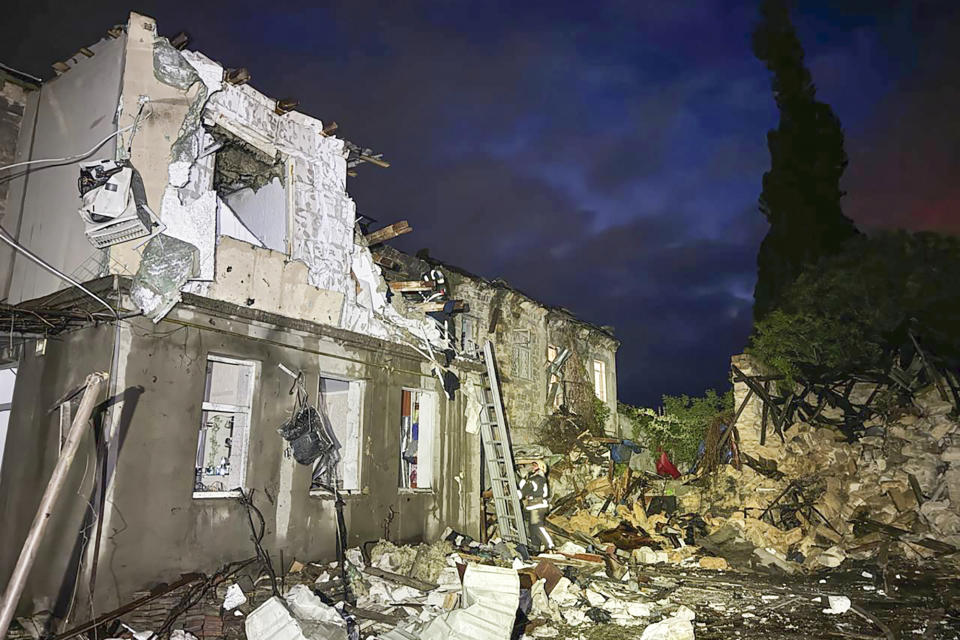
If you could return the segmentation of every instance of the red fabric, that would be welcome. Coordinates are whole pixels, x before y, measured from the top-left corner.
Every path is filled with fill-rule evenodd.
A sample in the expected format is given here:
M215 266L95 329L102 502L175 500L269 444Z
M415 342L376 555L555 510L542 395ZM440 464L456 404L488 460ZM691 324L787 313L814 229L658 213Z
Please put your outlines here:
M663 450L656 464L656 468L658 475L664 476L668 475L675 479L680 477L681 474L669 458L668 454Z

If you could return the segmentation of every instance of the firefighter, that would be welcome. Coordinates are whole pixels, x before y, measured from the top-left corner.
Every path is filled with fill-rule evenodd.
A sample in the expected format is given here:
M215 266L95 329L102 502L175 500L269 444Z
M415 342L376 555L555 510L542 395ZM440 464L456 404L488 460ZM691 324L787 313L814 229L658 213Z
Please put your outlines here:
M528 526L531 547L537 551L554 549L553 541L545 526L545 517L548 511L549 487L546 477L546 465L542 462L536 461L531 464L531 468L527 476L521 480L518 488Z

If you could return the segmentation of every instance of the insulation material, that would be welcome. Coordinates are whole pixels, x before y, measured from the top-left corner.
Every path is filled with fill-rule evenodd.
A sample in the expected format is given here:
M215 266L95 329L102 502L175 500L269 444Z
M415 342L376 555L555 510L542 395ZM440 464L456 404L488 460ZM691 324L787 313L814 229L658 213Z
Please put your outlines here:
M151 239L146 245L141 258L140 266L133 280L131 288L131 298L144 314L156 323L181 299L181 288L197 271L198 254L196 246L176 238L160 234Z
M349 275L350 260L353 249L354 203L345 193L346 166L342 141L321 135L322 122L295 112L279 116L274 112L275 102L247 85L227 85L209 101L206 113L208 121L224 128L270 156L276 156L278 151L290 158L293 166L292 228L287 231L293 241L290 256L307 264L310 284L319 288L346 294L351 286Z
M199 268L194 277L201 280L210 281L214 278L214 262L217 214L217 194L213 191L208 191L195 200L186 204L181 202L178 191L175 187L168 186L163 197L161 219L167 227L165 233L169 236L180 239L193 245L198 249Z
M519 602L519 575L515 569L473 564L469 564L463 576L462 608L434 618L422 631L418 637L422 640L508 640L511 636Z

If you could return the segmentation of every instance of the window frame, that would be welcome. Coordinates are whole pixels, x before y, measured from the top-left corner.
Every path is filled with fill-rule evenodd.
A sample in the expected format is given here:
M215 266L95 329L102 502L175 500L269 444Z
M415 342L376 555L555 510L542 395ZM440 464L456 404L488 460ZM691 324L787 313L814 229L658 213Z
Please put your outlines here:
M11 360L11 361L0 363L0 370L14 369L14 380L9 402L0 404L0 413L7 413L7 423L2 433L0 433L0 469L2 469L3 460L6 442L9 432L10 418L12 417L13 399L18 381L20 362L19 360Z
M594 357L593 360L593 366L594 388L596 397L603 402L608 402L607 386L606 363L604 360ZM600 381L601 383L598 389L598 372L600 375Z
M437 450L437 439L440 410L439 401L441 396L436 390L403 386L401 390L399 406L400 413L397 427L402 427L402 414L403 392L407 392L430 396L432 400L431 421L427 431L430 435L429 448L429 476L430 482L429 486L405 487L401 484L403 470L402 463L402 450L397 450L398 469L397 486L398 494L413 494L434 493L435 489ZM418 442L418 458L417 467L419 484L419 473L421 469L421 460L420 446ZM424 433L422 421L418 436ZM424 414L421 409L421 420ZM422 442L421 438L417 438Z
M329 374L321 371L318 375L317 386L316 407L319 412L320 388L323 379L335 380L348 383L348 408L351 395L357 393L358 409L356 419L357 428L356 445L356 489L342 489L337 491L343 496L360 495L364 493L363 482L363 457L364 411L365 379L353 379L337 374ZM329 499L334 497L335 492L321 487L313 488L313 473L316 462L311 467L310 479L308 486L308 495L316 498Z
M552 408L557 409L564 405L565 399L565 388L562 369L556 373L551 374L547 382L547 391L554 385L552 384L557 384L557 391L553 399ZM548 366L554 362L561 352L559 345L548 343L547 346L546 355Z
M250 438L253 426L253 412L260 371L260 361L250 360L208 353L205 359L205 365L215 362L237 366L249 367L251 371L247 388L245 392L249 402L248 406L201 401L201 410L200 425L197 432L196 456L199 456L201 443L200 439L203 433L203 413L210 412L241 414L245 414L247 418L244 436L245 440L240 456L239 484L242 489L246 490L250 443ZM240 492L236 490L196 491L196 476L194 476L194 489L191 497L195 499L231 498L240 497ZM204 372L204 397L207 393L206 371L206 366ZM194 463L194 472L196 472L196 457Z

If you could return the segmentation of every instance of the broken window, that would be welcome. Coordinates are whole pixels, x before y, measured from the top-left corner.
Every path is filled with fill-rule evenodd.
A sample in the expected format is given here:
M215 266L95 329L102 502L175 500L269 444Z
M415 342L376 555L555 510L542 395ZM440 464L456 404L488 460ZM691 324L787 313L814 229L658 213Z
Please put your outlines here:
M433 453L436 411L436 394L432 392L402 389L400 437L400 489L427 489L432 486L433 470Z
M322 459L315 463L310 486L311 492L332 492L334 482L338 491L351 492L360 490L360 455L362 400L362 382L320 376L317 410L320 414L327 432L333 436L337 447L337 459L335 467L335 477L330 477Z
M480 347L477 339L478 323L477 318L462 313L460 316L461 329L460 334L460 349L463 355L467 357L480 357Z
M216 150L214 174L214 187L219 195L218 218L219 234L236 238L255 245L287 253L287 196L284 181L286 164L279 154L275 157L222 129L216 127L211 130Z
M601 360L595 359L593 362L594 384L596 396L603 402L607 401L605 362Z
M548 393L555 388L552 404L553 408L560 408L564 403L564 387L560 372L551 373L548 385ZM557 346L553 345L548 345L547 350L547 359L548 363L553 363L557 358L559 354L559 350Z
M7 363L0 366L0 465L2 465L5 444L8 428L9 419L11 414L13 394L17 375L17 363Z
M196 459L194 497L215 497L225 492L232 496L237 489L245 488L245 480L251 413L257 362L210 355L207 359L206 377Z
M530 343L531 341L531 332L528 330L519 330L514 332L514 342L512 351L511 370L511 377L524 379L528 380L532 378L531 357Z

